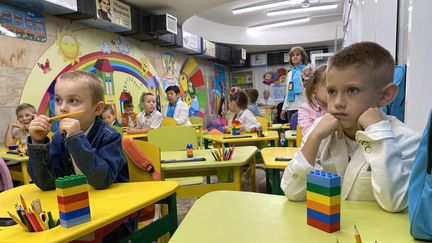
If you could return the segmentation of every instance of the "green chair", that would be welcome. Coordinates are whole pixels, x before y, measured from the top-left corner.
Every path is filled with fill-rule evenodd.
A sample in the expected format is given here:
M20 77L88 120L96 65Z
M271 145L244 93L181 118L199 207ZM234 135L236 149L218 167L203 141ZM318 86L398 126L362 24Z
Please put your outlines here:
M188 126L167 126L156 129L150 130L148 133L148 142L156 145L160 147L161 151L186 151L186 144L192 144L193 148L196 149L198 148L197 140L197 136L195 128ZM203 177L184 177L182 178L174 178L164 179L167 181L171 180L178 182L180 186L184 185L201 184L203 181ZM189 194L186 190L185 195L178 195L179 198L189 198Z
M196 116L193 116L189 117L189 118L192 125L191 126L195 128L198 134L199 144L200 148L202 149L204 148L203 139L204 120L202 117L200 117Z
M119 132L122 137L123 137L123 134L124 132L122 127L119 127L114 125L110 125L111 128L113 128L118 132Z

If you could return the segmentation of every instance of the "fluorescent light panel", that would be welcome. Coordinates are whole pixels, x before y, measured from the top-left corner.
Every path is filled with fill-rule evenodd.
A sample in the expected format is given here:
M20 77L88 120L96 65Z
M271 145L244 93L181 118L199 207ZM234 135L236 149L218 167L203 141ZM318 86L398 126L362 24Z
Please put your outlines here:
M239 8L232 10L232 13L235 14L240 14L255 11L260 10L277 7L288 5L292 5L301 3L304 0L291 0L289 1L284 1L271 3L260 5L248 7Z
M309 22L310 20L310 18L301 18L303 19L298 19L286 21L273 23L269 24L262 25L256 26L248 27L248 30L255 31L257 31L272 28L279 27L296 24L301 23Z
M331 4L333 5L315 6L316 7L302 8L292 9L284 10L272 11L267 13L267 16L273 16L286 14L299 13L316 11L333 9L337 8L338 5L336 4Z

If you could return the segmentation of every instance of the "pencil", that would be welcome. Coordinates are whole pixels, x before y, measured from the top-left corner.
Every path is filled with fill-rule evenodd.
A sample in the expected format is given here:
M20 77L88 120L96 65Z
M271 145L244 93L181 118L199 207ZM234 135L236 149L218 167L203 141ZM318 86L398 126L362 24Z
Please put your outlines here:
M57 116L51 117L47 120L51 121L62 118L71 116L72 115L80 114L86 111L87 110L81 110L79 111L73 112Z
M20 196L20 200L22 205L25 211L26 209L27 211L27 206L24 199L23 198L21 194Z
M26 231L29 231L26 225L14 215L8 211L9 216L18 224Z
M35 217L38 223L42 230L42 231L47 230L49 229L47 228L45 228L44 222L42 220L40 216L40 212L39 214L38 211L34 205L32 203L32 210Z
M354 224L355 236L356 243L362 243L361 237L358 230Z

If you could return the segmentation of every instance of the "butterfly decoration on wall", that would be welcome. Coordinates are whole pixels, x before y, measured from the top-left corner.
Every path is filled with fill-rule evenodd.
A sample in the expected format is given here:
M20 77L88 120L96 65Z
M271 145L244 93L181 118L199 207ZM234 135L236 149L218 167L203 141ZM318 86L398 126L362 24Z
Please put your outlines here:
M38 65L42 70L44 74L45 74L51 71L50 62L49 64L49 59L47 58L44 64L42 63L38 63Z

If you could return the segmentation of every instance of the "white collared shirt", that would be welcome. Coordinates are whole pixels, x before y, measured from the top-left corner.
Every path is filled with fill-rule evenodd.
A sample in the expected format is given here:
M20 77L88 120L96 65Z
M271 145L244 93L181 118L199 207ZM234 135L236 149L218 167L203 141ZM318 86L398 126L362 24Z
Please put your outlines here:
M138 123L136 127L141 129L144 128L150 128L155 129L160 127L162 122L162 115L159 111L155 110L154 111L147 115L144 111L139 113L137 116Z

